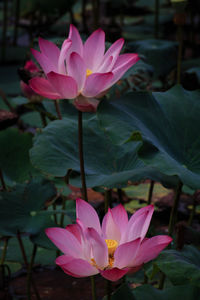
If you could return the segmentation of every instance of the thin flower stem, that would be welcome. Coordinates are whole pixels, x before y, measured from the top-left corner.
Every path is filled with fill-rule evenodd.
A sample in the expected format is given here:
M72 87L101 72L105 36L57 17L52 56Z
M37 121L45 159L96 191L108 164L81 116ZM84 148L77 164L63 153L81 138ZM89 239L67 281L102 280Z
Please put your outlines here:
M159 0L155 0L155 12L154 27L154 35L155 39L158 39L159 35L159 5L160 7L159 2Z
M58 225L57 215L56 210L56 204L54 201L53 205L54 215L54 220L57 225Z
M178 49L177 67L177 83L180 84L181 82L181 65L182 57L183 41L183 27L182 25L178 25L177 32L177 39L179 44Z
M188 222L188 226L191 226L193 221L194 215L195 217L196 207L197 203L196 202L195 195L194 193L193 198L192 210L191 210Z
M117 190L119 201L122 205L123 203L123 197L122 190L123 189L119 188Z
M111 282L112 281L106 280L106 284L107 296L107 300L111 300L112 287Z
M17 237L19 244L22 255L24 262L25 265L27 269L27 273L28 272L29 266L27 258L24 247L23 242L21 238L20 232L18 230L17 235ZM37 300L41 300L40 296L37 290L34 279L32 278L31 282L34 290L35 295L37 299ZM31 297L28 295L27 295L27 297ZM27 298L29 299L31 298Z
M93 24L94 22L94 29L97 29L99 25L99 8L100 4L99 0L92 0L93 15L94 19Z
M105 192L105 213L107 213L109 206L110 208L112 197L112 190L111 189L107 189Z
M0 180L2 187L2 188L5 192L7 190L6 185L4 179L2 170L0 168Z
M168 232L169 235L172 236L176 220L177 216L177 213L179 202L182 189L182 185L183 185L181 181L180 180L176 188L174 197L173 206L171 211L169 223Z
M19 22L20 10L20 0L16 0L15 5L15 23L14 32L13 45L15 46L17 45L18 31Z
M58 118L61 120L62 120L62 117L60 108L59 104L59 100L55 100L54 104L55 102L55 106Z
M155 181L151 180L149 190L147 204L150 205L152 201L153 190L154 188Z
M177 216L178 207L181 193L183 184L182 183L180 180L179 183L177 185L174 196L173 206L171 211L169 223L168 229L168 233L171 237L172 236L174 229L175 224ZM166 275L163 273L161 273L159 284L159 289L163 289L165 281ZM167 247L170 248L170 245Z
M92 294L92 300L96 300L97 298L96 293L96 289L95 280L94 276L89 277L91 278L91 282Z
M62 212L60 222L60 226L63 227L64 227L64 218L65 214L66 213ZM64 196L62 196L62 210L65 210L66 204L66 199L65 201Z
M83 141L83 136L82 119L82 112L80 111L78 111L78 135L79 147L79 151L80 169L81 174L82 188L82 192L84 200L88 202L87 191L85 176L84 162Z
M3 265L5 261L6 257L7 249L8 245L8 241L9 239L10 238L6 237L4 239L4 244L1 258L0 265Z
M3 19L2 36L2 47L1 56L2 62L5 62L6 48L6 44L7 28L8 11L8 2L9 1L5 0L3 2Z
M6 95L2 89L0 89L0 95L2 99L11 112L14 112L14 109L9 102L6 96Z
M46 127L47 125L47 123L45 115L43 112L40 112L40 115L43 127Z
M27 278L27 294L28 300L31 300L31 287L32 271L33 267L35 258L37 251L37 246L38 245L34 244L33 250L30 263L28 267Z

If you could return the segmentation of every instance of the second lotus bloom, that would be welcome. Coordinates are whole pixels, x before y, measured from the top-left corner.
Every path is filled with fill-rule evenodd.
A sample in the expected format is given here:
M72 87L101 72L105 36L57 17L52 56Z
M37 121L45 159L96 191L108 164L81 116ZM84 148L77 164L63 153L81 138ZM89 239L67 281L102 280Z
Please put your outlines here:
M56 259L56 263L69 275L76 277L84 277L94 275L99 273L108 280L115 281L119 279L128 273L133 273L137 271L147 262L153 259L172 241L171 237L163 235L155 236L151 238L145 238L150 223L154 208L150 205L137 211L129 220L126 212L123 206L119 205L108 211L104 218L101 226L96 212L91 205L81 199L77 199L76 204L77 224L68 225L66 228L50 228L46 229L46 234L51 240L64 254Z
M52 99L74 99L74 104L76 108L82 111L96 111L97 106L99 101L97 99L106 93L107 90L120 79L127 70L139 60L138 55L130 53L119 55L125 41L122 38L118 40L105 52L105 34L103 30L99 29L91 34L84 44L83 43L76 27L71 24L68 38L63 43L61 49L51 42L43 39L39 37L39 44L41 52L32 49L33 54L46 75L46 78L34 78L30 80L30 86L35 92L45 97Z

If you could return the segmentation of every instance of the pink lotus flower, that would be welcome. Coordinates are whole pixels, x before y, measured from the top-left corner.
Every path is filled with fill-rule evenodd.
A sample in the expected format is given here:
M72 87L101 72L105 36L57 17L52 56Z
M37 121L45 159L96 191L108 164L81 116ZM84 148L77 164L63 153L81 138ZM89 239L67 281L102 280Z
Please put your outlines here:
M41 52L32 49L32 53L46 74L46 78L34 78L30 80L30 86L35 92L45 97L52 99L74 99L74 104L76 108L82 111L95 111L99 102L96 98L98 98L105 94L108 89L121 78L124 73L134 64L139 60L138 55L129 53L120 55L119 54L125 41L121 38L114 43L105 54L105 34L103 30L99 29L91 34L84 44L83 43L76 27L71 24L68 38L63 43L61 49L51 42L43 39L39 37L39 44Z
M37 94L27 83L30 78L33 77L38 76L39 73L41 73L40 69L33 63L34 62L30 60L28 61L27 61L23 69L20 69L20 74L23 74L24 79L20 81L20 86L23 93L30 101L36 102L40 102L42 99L42 97Z
M76 277L84 277L94 275L99 273L108 280L115 281L121 278L127 273L132 273L137 271L141 268L143 264L155 258L172 240L172 237L161 235L150 238L145 238L151 219L154 209L152 205L140 209L128 220L127 212L121 204L112 209L109 209L103 220L101 228L98 216L93 207L83 200L77 198L76 203L77 224L68 225L66 228L50 228L46 229L46 234L51 240L64 254L56 259L56 264L60 266L66 274Z

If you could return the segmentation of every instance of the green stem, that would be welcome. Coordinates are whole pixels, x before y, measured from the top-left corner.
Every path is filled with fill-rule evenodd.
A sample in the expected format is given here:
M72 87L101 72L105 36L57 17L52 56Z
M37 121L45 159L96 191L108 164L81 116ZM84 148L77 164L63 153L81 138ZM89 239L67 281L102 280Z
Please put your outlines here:
M117 190L119 201L122 205L123 203L123 197L122 190L123 189L119 188Z
M6 185L4 179L2 170L0 168L0 179L2 187L2 188L5 192L7 189L6 190Z
M29 266L27 258L25 251L24 244L23 246L23 241L22 241L20 232L18 230L17 235L17 237L19 244L22 255L24 262L25 265L27 269L27 273L28 272ZM32 277L32 281L31 281L34 291L34 292L36 296L37 300L41 300L40 296L37 290L34 279Z
M79 147L79 151L80 169L81 174L82 188L82 192L84 200L88 202L87 191L87 189L85 177L84 161L83 148L83 136L82 119L82 112L80 111L78 111L78 135Z
M19 22L20 10L20 0L16 0L15 11L15 23L14 32L13 45L15 46L17 45L18 31Z
M113 190L109 189L105 191L105 213L107 213L109 206L110 208L112 197L112 191Z
M162 272L161 274L159 283L158 287L161 291L164 287L165 279L166 279L166 275Z
M154 188L155 181L151 180L150 183L149 191L148 196L147 204L150 205L152 201L153 190Z
M9 109L11 112L14 112L14 109L10 104L6 96L6 95L2 89L0 89L0 95L3 100L5 104Z
M181 82L181 64L182 58L183 42L183 27L182 25L178 25L177 32L177 39L179 44L178 49L177 67L177 83L180 84Z
M155 0L155 12L154 27L154 35L155 39L158 39L159 35L159 0Z
M96 293L96 289L95 280L94 276L89 277L91 278L91 282L92 294L92 300L96 300L97 298Z
M193 201L192 208L189 218L188 222L188 226L191 226L193 221L194 216L196 211L196 207L197 203L196 202L195 195L193 195Z
M33 267L36 254L37 250L37 246L38 245L34 244L33 250L30 263L28 267L27 278L27 296L28 300L31 300L31 287L32 271Z
M7 251L8 243L9 238L7 237L5 237L4 240L4 244L1 258L0 265L3 265L5 261Z
M58 118L61 120L62 120L62 117L60 108L59 104L59 100L55 100L54 104L55 102L55 106Z
M64 211L61 215L60 224L61 227L64 227L64 218L65 214ZM62 197L62 210L65 210L66 204L66 202L63 196Z
M43 112L40 112L40 115L43 127L46 127L47 125L47 123L45 115Z
M88 32L87 24L86 19L86 8L87 0L82 0L82 21L84 32Z
M176 188L174 197L173 206L171 211L169 223L168 232L169 235L172 236L176 220L177 216L177 213L179 202L182 189L182 184L183 186L182 182L179 182Z
M58 225L57 214L55 211L56 211L56 204L54 201L53 205L54 215L54 220L57 225ZM55 201L56 201L56 200L55 199Z
M93 24L94 22L94 30L98 28L99 24L99 7L100 5L99 0L92 0L93 15L94 19Z
M3 2L3 20L2 37L2 50L1 55L2 55L1 59L2 57L2 62L5 62L6 47L6 43L7 29L7 23L8 7L8 2L9 1L5 0Z
M107 296L107 300L111 300L112 287L111 282L112 281L106 280L106 284Z

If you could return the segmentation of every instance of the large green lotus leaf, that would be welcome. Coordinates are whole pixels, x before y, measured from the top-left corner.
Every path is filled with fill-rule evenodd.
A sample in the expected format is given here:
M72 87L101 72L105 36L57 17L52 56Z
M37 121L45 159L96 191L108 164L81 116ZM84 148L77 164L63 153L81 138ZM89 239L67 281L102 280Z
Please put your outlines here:
M200 287L200 251L196 248L192 246L185 246L182 251L170 250L165 251L159 255L155 262L161 271L165 273L168 278L170 279L173 284L178 285L187 284L189 283L196 286Z
M131 52L136 52L139 54L143 54L146 58L146 62L154 67L154 72L155 70L154 76L157 77L161 76L165 76L176 66L177 60L177 43L171 41L161 40L149 39L151 40L145 40L130 42L129 45Z
M102 186L116 187L122 184L126 185L129 180L137 181L146 178L154 178L158 179L159 174L155 173L153 169L145 166L143 162L137 158L137 150L140 148L141 142L128 143L120 146L113 144L110 139L99 127L95 114L92 118L83 122L84 142L84 150L85 170L87 178L87 187ZM30 152L31 160L34 166L48 175L62 177L66 175L68 170L71 169L79 174L80 169L79 164L78 143L77 120L64 118L64 119L51 122L41 133L38 133L34 140L34 145ZM80 187L80 177L76 177L69 182Z
M32 146L32 134L28 133L22 133L15 128L10 128L0 132L0 167L6 179L10 182L14 181L15 182L23 182L28 179L30 179L31 175L35 175L39 173L34 169L30 162L29 155L29 150Z
M199 99L200 95L199 91L190 92L185 90L180 86L176 86L166 92L160 93L134 92L109 102L103 101L98 110L98 117L107 134L109 134L113 142L120 144L128 140L135 129L141 132L143 140L147 141L144 145L143 149L140 154L143 161L150 166L154 167L166 175L177 175L184 184L189 186L194 189L200 188L200 120L199 115L200 107L200 103Z
M18 231L23 232L27 232L31 234L37 234L40 230L50 217L49 215L45 216L37 214L37 212L44 208L45 202L51 199L56 196L56 190L54 186L51 182L44 179L42 180L35 179L26 184L19 184L14 188L10 191L2 191L0 194L0 235L4 235L11 236L16 235Z

